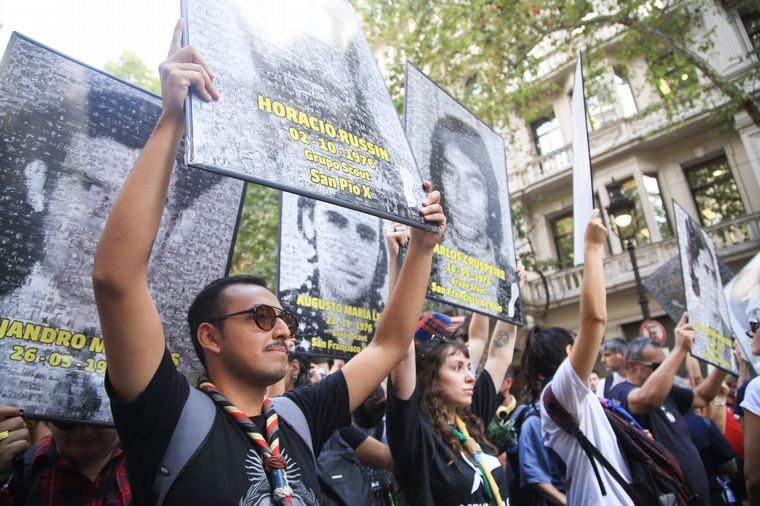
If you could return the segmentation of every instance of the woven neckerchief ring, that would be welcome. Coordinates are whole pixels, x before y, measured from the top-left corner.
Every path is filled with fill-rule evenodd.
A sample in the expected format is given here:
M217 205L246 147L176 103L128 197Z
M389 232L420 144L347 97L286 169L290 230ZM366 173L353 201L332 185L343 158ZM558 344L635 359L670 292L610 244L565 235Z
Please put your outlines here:
M260 429L241 411L226 399L222 393L207 378L201 377L198 388L205 393L235 421L238 426L255 444L262 456L264 470L267 476L272 493L272 498L276 504L285 505L292 505L292 489L289 485L285 471L287 463L281 452L279 437L279 420L270 399L265 399L262 405L262 409L266 422L266 440L261 433Z

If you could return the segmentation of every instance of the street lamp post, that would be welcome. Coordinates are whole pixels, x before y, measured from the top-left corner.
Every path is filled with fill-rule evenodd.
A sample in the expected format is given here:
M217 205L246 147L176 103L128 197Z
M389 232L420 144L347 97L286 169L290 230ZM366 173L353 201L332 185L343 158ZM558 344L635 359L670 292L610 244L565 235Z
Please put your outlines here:
M644 320L650 320L650 315L648 301L645 295L636 259L634 238L638 229L638 225L635 213L635 202L631 199L623 195L621 191L621 185L613 180L609 187L610 197L610 205L606 208L609 215L614 223L617 234L621 239L630 256L639 297L638 301L641 307Z

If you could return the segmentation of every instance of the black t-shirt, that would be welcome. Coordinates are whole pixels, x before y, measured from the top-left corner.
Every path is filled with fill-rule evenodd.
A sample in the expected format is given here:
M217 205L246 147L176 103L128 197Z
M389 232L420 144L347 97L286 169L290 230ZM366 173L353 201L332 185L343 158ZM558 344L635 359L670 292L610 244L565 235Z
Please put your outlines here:
M422 506L449 506L489 505L489 499L480 474L470 459L460 454L450 466L450 450L421 415L417 391L407 402L389 394L387 404L387 426L389 446L398 471L398 478L410 504ZM484 370L478 377L473 395L472 412L482 420L490 420L495 414L497 406L496 389L489 374ZM503 468L495 457L488 455L486 458L503 500L509 505L507 478Z
M205 506L240 504L255 506L271 504L270 488L258 451L229 415L217 408L211 432L203 445L177 478L167 495L164 504L169 505L201 504ZM185 377L177 371L167 350L147 389L131 402L119 402L114 399L110 383L106 378L115 423L126 454L128 470L135 504L155 504L156 495L152 487L159 465L189 392L189 386ZM350 423L348 391L344 377L340 370L319 382L290 391L285 395L295 402L304 413L312 435L314 450L317 455L324 442L340 427ZM293 489L293 505L319 505L320 489L313 459L307 446L285 419L280 418L280 440L282 451L288 463L286 474ZM257 426L264 431L264 419L263 415L251 418Z
M641 426L651 432L654 438L675 456L688 480L692 483L705 501L709 505L709 495L707 475L699 453L690 437L687 424L683 417L690 409L694 399L694 395L692 390L674 385L660 408L648 413L633 416ZM630 411L627 401L628 396L631 391L638 387L626 380L613 387L610 393L610 398L619 401L624 408Z

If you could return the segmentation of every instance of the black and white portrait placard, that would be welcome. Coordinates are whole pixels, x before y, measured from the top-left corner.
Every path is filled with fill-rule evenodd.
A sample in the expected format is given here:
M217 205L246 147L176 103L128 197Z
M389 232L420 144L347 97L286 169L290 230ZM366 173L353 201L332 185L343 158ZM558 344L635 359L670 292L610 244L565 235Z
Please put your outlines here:
M91 280L94 252L105 221L122 185L153 128L162 107L160 98L59 54L15 33L9 44L0 71L0 174L3 190L0 199L0 255L3 259L0 276L0 398L4 404L23 406L27 415L44 418L84 420L93 423L111 423L111 411L103 386L106 362ZM160 313L173 359L184 373L197 365L186 325L186 312L196 292L213 278L224 276L242 192L242 182L178 165L173 175L166 209L154 247L149 269L149 284Z
M387 291L388 257L383 228L383 219L306 197L283 192L281 203L280 243L278 295L283 307L297 314L299 321L299 330L296 341L296 350L317 356L349 358L362 350L374 336L375 326L384 308Z
M642 280L643 284L674 323L677 324L686 309L682 271L681 266L680 255L675 255L661 266L654 272ZM730 267L718 256L718 262L721 279L724 285L732 279L734 274Z
M751 363L756 373L760 374L760 356L752 355L752 341L746 333L750 329L749 320L757 320L760 316L760 254L757 254L730 282L724 283L725 287L724 291L729 310L729 318L732 329L740 345L745 360Z
M221 99L210 104L194 98L189 103L188 126L189 139L188 162L196 166L424 228L417 209L424 196L421 179L389 93L351 6L344 0L282 0L277 2L257 0L183 0L183 10L187 23L186 40L198 49L215 75L215 86L221 91Z
M694 356L719 368L736 373L738 372L733 353L732 332L728 317L728 309L721 280L719 264L713 241L697 222L693 220L677 202L673 201L686 307L689 315L689 321L695 328L697 337L691 352Z
M434 188L442 192L442 201L448 220L446 233L435 251L428 297L440 301L518 324L523 324L522 303L517 275L503 139L409 62L406 75L405 128L422 176L433 183Z

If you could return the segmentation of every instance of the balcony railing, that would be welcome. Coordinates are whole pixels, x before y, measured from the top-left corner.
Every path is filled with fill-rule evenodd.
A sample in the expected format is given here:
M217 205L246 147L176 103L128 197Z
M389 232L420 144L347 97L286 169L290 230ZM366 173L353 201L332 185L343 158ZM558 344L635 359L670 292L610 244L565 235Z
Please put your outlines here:
M605 153L637 140L643 140L655 133L664 131L673 126L696 117L705 112L705 103L709 102L714 105L725 102L725 98L713 92L704 102L696 102L690 105L686 105L670 118L664 108L645 111L630 117L621 119L589 134L590 155L592 160ZM520 191L537 182L565 173L570 174L573 154L571 143L563 147L540 157L535 157L526 161L519 161L507 166L516 168L509 173L509 186L510 192Z
M718 254L724 257L760 248L760 212L723 222L706 230L714 241ZM545 274L549 293L550 303L555 306L579 297L582 278L582 266ZM637 263L642 277L646 277L678 253L677 241L673 239L636 248ZM605 276L608 292L635 282L630 259L627 252L605 258L604 263ZM530 277L523 294L527 306L544 306L546 292L542 280L538 277Z

